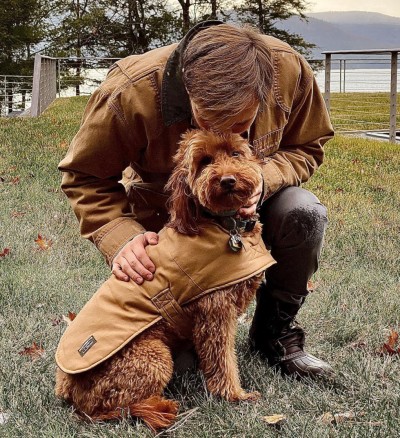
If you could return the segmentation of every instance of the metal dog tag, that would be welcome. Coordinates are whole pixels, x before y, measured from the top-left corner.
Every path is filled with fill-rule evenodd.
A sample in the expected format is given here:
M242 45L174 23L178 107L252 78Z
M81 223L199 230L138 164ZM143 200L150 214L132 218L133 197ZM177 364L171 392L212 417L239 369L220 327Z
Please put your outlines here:
M242 249L243 245L240 234L238 233L236 229L230 231L229 245L231 249L235 252L237 252Z

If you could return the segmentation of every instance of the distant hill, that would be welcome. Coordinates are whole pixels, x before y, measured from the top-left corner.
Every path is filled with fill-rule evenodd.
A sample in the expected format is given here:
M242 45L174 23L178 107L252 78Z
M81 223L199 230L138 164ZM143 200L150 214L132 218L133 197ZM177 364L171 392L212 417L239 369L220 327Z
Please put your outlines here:
M278 27L302 35L304 39L319 46L313 50L313 57L319 59L324 57L321 52L327 50L374 49L400 48L400 18L388 16L383 14L367 12L332 12L308 13L308 22L303 21L298 17L293 17L279 24Z

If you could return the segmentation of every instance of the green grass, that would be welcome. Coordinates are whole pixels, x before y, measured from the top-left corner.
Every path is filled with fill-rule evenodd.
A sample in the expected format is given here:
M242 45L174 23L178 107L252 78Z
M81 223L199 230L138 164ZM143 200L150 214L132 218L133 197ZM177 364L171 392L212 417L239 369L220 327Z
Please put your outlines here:
M330 221L319 271L314 280L316 286L299 315L299 320L306 329L308 350L331 362L337 373L336 382L330 385L295 382L277 376L259 359L248 352L246 340L249 322L239 325L238 346L240 366L244 387L262 392L262 400L253 404L230 404L207 395L201 375L186 374L175 378L167 393L181 402L181 413L199 408L170 435L176 437L398 437L398 419L400 415L400 357L380 357L377 352L386 340L390 329L400 330L399 245L400 219L400 146L378 141L338 136L326 145L326 162L306 186L314 192L329 209ZM94 425L79 421L70 408L54 397L54 353L60 336L66 325L57 320L69 311L77 311L110 273L100 255L91 244L80 238L76 220L64 196L59 190L60 176L56 168L78 126L86 98L58 99L46 113L37 119L0 119L0 175L4 180L0 185L0 251L10 247L11 253L0 260L0 412L10 415L8 421L0 426L0 437L151 437L149 431L137 421ZM317 419L325 412L339 413L353 410L357 415L357 422L327 426ZM288 421L279 431L262 423L261 416L284 413ZM35 362L18 353L35 342L47 352ZM34 241L39 233L54 242L48 251L39 251Z
M341 131L370 130L389 130L390 124L390 92L369 93L350 92L344 93L331 93L331 116L332 122L336 130ZM396 122L398 128L400 124L400 94L397 95L397 118Z

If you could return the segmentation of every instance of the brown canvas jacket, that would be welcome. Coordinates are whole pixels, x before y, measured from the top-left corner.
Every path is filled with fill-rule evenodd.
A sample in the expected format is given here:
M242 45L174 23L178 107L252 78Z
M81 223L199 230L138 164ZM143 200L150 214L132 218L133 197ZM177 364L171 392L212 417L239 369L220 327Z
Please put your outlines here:
M159 244L148 247L148 252L157 267L154 279L139 285L132 281L128 282L121 281L112 276L98 290L78 314L61 338L56 354L57 365L65 372L74 374L88 370L114 354L136 336L164 317L181 335L190 337L191 322L181 308L204 295L246 279L264 271L275 262L263 243L260 234L242 238L244 246L238 253L233 251L228 247L229 232L215 223L202 227L200 235L192 236L181 235L170 228L164 228L159 234Z
M71 143L68 153L58 166L63 172L62 188L68 197L80 222L81 234L95 243L110 265L117 252L133 237L144 230L159 231L166 220L164 185L173 168L172 158L176 151L181 134L191 127L191 114L189 100L181 79L179 66L181 54L191 37L205 26L216 25L220 22L204 22L192 29L180 43L153 50L141 55L134 55L117 62L111 69L105 81L91 97L84 113L81 127ZM274 67L273 87L270 102L258 115L248 134L248 139L255 153L263 161L264 200L285 186L297 186L308 180L323 160L323 144L334 135L325 105L312 71L304 58L286 44L272 37L264 36L265 43L271 51ZM120 182L121 173L130 166L126 190ZM133 212L129 201L134 205Z

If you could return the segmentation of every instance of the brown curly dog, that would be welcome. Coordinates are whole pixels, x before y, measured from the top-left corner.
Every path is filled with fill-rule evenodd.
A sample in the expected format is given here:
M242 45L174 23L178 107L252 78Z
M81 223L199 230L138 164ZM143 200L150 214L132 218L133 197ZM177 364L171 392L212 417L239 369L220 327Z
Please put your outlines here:
M56 394L74 405L78 413L94 420L116 419L128 414L142 419L152 430L167 427L174 422L178 408L177 402L160 397L173 374L173 352L185 337L195 349L209 392L230 401L255 400L260 396L258 392L247 392L241 387L234 344L238 316L243 313L253 299L263 277L263 272L258 272L237 283L203 295L183 307L185 313L190 319L190 332L184 336L163 318L131 340L112 356L89 370L75 374L68 374L58 369L56 379ZM249 222L249 218L239 218L236 212L247 203L261 183L261 169L247 142L237 134L219 135L207 131L193 130L185 134L175 157L176 166L165 188L170 194L169 204L170 220L166 226L180 234L201 237L204 226L208 223L221 221L222 227L230 210L229 218ZM229 242L235 247L231 251L247 251L240 248L240 239L249 236L260 236L262 226L253 220L253 229L242 229L238 241ZM225 232L226 242L227 246L230 234Z

